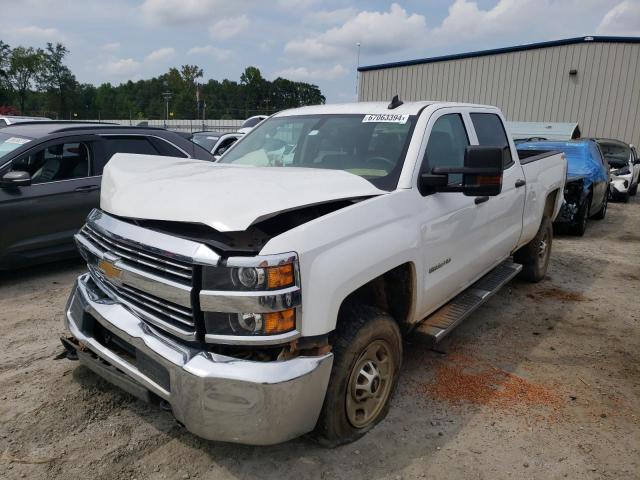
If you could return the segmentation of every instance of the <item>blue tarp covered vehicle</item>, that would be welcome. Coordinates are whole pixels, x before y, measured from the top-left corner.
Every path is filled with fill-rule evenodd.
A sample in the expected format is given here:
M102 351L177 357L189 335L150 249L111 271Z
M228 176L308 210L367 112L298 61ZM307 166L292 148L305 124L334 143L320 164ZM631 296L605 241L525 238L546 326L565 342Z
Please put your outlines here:
M556 222L567 225L570 232L580 236L584 234L588 218L602 219L606 213L610 181L609 166L602 153L595 141L588 139L566 141L537 141L521 143L517 145L518 150L537 151L561 151L565 154L568 164L567 181L564 193L564 203Z

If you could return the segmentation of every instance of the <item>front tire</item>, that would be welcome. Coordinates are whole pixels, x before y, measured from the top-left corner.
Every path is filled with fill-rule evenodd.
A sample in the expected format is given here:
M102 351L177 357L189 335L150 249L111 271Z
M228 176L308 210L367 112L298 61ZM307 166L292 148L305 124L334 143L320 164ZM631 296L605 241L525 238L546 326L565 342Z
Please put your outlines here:
M553 238L553 232L552 223L548 217L543 218L536 236L526 245L516 252L514 256L514 261L523 265L520 276L529 282L536 283L542 280L546 274L549 263Z
M314 432L319 441L326 446L333 447L356 440L361 437L385 417L388 411L391 398L396 388L402 359L402 337L398 326L392 317L382 310L366 305L349 305L341 312L337 328L334 333L333 346L334 359L331 376L322 411Z

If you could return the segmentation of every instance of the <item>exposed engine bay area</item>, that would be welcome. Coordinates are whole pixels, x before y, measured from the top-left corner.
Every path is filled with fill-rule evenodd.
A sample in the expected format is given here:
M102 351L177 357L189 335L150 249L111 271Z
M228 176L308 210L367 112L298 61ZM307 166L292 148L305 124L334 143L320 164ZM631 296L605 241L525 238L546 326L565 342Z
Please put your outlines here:
M230 232L220 232L208 226L203 224L157 220L146 220L117 217L121 220L149 229L206 244L224 256L257 255L269 240L287 231L321 217L369 198L370 196L338 200L312 205L280 212L266 219L257 222L244 231Z

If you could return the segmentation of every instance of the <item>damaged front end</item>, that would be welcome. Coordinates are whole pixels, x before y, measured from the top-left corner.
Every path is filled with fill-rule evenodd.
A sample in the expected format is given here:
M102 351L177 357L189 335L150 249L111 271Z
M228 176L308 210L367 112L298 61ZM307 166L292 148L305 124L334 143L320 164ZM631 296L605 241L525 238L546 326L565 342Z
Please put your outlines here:
M70 335L62 341L70 355L110 382L144 400L159 399L169 404L174 415L188 430L206 439L262 445L282 442L313 430L321 409L333 361L326 336L301 337L302 309L298 259L296 254L227 256L192 238L172 235L95 210L75 238L89 271L78 278L66 308L65 325Z
M580 209L588 194L588 188L585 181L585 177L581 176L573 176L567 178L564 190L563 202L559 213L554 222L558 224L573 224L576 222Z

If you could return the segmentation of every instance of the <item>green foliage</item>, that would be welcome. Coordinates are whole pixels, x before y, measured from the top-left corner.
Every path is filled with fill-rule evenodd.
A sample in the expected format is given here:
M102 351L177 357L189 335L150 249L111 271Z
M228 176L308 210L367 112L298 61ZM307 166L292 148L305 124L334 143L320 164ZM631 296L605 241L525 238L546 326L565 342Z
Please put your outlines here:
M90 84L80 84L64 62L69 52L65 45L48 43L45 50L21 47L12 48L0 40L0 105L17 107L21 113L44 115L55 118L114 119L130 118L135 119L160 119L165 117L165 106L164 93L170 93L169 110L173 119L191 119L198 118L221 119L244 118L258 114L270 114L286 108L325 103L325 98L316 85L279 78L268 82L257 67L250 66L240 75L240 82L225 79L221 81L211 79L203 82L203 70L196 65L183 65L179 68L172 68L165 74L145 80L129 81L116 86L106 82L96 87ZM198 109L196 98L197 90L200 96L202 109Z

